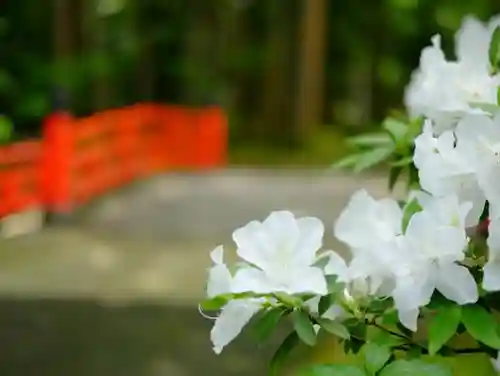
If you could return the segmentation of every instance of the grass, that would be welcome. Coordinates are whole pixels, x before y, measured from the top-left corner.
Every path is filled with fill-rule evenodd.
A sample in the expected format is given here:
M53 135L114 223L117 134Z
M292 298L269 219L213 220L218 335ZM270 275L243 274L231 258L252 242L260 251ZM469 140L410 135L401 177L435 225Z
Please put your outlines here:
M247 145L241 145L230 149L229 162L230 166L238 166L289 167L296 166L319 167L325 167L329 166L335 161L344 156L348 152L348 148L345 142L345 135L337 131L327 130L322 130L317 133L307 142L305 146L299 149L291 149L251 144Z

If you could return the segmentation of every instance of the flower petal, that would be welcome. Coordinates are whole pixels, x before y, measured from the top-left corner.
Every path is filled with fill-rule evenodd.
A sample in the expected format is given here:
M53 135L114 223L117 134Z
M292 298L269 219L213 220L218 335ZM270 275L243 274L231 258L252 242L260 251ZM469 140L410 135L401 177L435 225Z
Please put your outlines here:
M369 226L371 224L366 219L367 213L373 208L376 202L368 193L366 190L357 190L351 197L347 205L337 219L334 225L334 234L336 238L354 248L363 247L369 243L370 239L366 240L366 228L363 227L367 221Z
M500 219L494 219L489 221L488 230L489 235L487 240L488 250L489 250L488 259L490 261L500 259Z
M241 332L244 327L251 319L262 307L262 302L258 300L233 300L228 303L222 310L211 331L210 336L213 346L214 351L216 354L220 354L224 347L236 338Z
M299 236L297 244L295 246L295 251L293 255L293 261L295 265L300 266L312 265L316 260L316 253L321 247L323 242L324 228L323 222L320 219L312 217L305 217L297 219L296 223L299 229Z
M326 295L328 292L326 280L323 272L320 268L316 267L308 267L306 268L301 268L291 273L287 291L286 292L290 294L304 294L308 293L320 295Z
M483 269L483 277L482 286L484 290L489 291L500 291L500 260L495 260L487 262Z
M487 291L500 291L500 219L495 219L490 221L488 229L489 235L487 240L488 250L488 261L483 269L484 274L483 277L483 288Z
M494 165L488 168L483 168L478 171L478 178L479 184L483 191L487 199L491 204L490 212L489 214L491 219L500 218L500 188L499 190L500 182L500 166Z
M272 241L273 250L292 250L294 246L297 242L300 236L298 224L294 214L289 211L283 211L274 211L263 221L262 226L267 235L267 238Z
M220 264L216 265L209 270L209 273L207 285L207 296L210 298L220 295L226 294L231 292L232 277L230 272L226 265Z
M349 278L348 277L348 268L345 260L341 256L331 250L329 253L329 260L324 269L325 275L336 275L339 282L347 282Z
M456 54L459 60L474 66L480 65L481 68L487 70L488 68L488 52L491 35L486 25L473 16L464 16L461 26L455 35L455 46Z
M211 259L214 264L223 264L223 246L221 245L219 245L212 251L210 255Z
M396 280L396 286L392 294L396 308L400 311L405 312L414 310L429 303L435 286L435 274L433 268L429 267L428 269L419 269L417 274L410 274L406 276L399 276Z
M401 323L402 324L407 328L412 331L415 332L417 331L417 326L418 322L419 310L418 308L409 310L402 311L404 310L398 310L398 316Z
M239 293L252 292L260 294L266 294L278 291L280 286L276 286L269 278L265 272L256 268L252 267L246 267L238 270L233 278L231 289L232 293Z
M476 283L472 275L466 267L452 263L439 265L439 270L436 285L437 290L443 294L446 298L455 302L461 305L477 302L478 298L478 291Z
M268 267L271 261L274 249L274 245L271 239L269 239L267 233L260 222L256 221L252 221L246 225L234 231L232 237L237 246L237 253L239 257L252 264L262 269L264 269Z
M341 241L347 244L353 249L360 249L371 247L376 243L384 241L390 241L397 235L401 233L401 228L402 212L395 200L389 199L376 200L372 197L364 190L359 190L353 194L347 205L341 213L334 225L334 235Z
M340 305L334 304L321 316L323 317L330 320L341 320L348 316L348 314Z

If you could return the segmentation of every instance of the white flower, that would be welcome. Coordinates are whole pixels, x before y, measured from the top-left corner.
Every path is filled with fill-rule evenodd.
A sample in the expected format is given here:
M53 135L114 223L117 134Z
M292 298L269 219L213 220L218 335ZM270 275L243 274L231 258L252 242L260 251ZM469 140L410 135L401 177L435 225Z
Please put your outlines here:
M487 240L488 250L488 260L483 270L483 288L487 291L500 291L500 219L496 219L489 222L489 235Z
M262 294L280 292L291 294L311 293L321 295L327 294L327 286L325 277L322 269L313 265L317 259L317 251L321 248L324 231L324 226L319 219L310 217L296 218L290 211L274 211L263 222L253 221L233 232L233 239L237 245L237 255L253 266L238 270L233 278L232 291L238 293L251 291Z
M359 190L354 193L346 206L339 216L334 225L334 233L335 237L349 246L354 253L367 251L376 243L389 241L402 232L402 219L403 215L401 209L395 200L386 198L377 200L370 196L366 190Z
M461 202L457 195L453 194L441 197L432 196L424 192L416 192L414 194L423 210L431 216L438 226L450 226L462 229L467 228L467 217L472 208L472 202Z
M500 190L498 189L500 182L500 112L493 117L482 115L469 115L460 121L455 132L457 140L457 144L456 149L475 171L477 183L490 204L490 217L495 218L500 217Z
M227 303L221 310L219 316L215 319L215 323L211 331L210 337L212 342L215 353L219 354L225 346L237 337L244 327L257 312L261 309L265 299L243 299L239 300L233 300ZM207 297L212 298L221 295L227 294L232 292L232 284L233 280L230 272L223 260L223 246L218 246L210 254L213 264L209 272L207 287Z
M492 17L488 23L484 23L475 17L469 15L464 17L460 29L456 32L455 37L456 54L458 59L460 62L473 68L476 67L485 70L489 70L489 47L492 35L496 27L500 25L500 16Z
M440 133L448 129L452 129L458 120L467 113L484 113L472 105L476 103L489 104L496 104L496 96L497 88L500 83L500 76L490 76L487 52L491 34L487 27L471 17L465 19L461 29L456 34L457 61L447 61L441 47L441 39L439 35L432 37L432 45L423 49L420 60L420 67L413 73L411 81L405 92L405 104L412 117L424 116L436 122L436 132Z
M418 314L418 308L429 303L435 289L442 293L445 297L459 304L466 304L475 302L478 298L478 293L475 281L467 268L456 263L465 259L465 250L468 242L464 228L461 224L459 218L465 216L466 206L459 207L455 210L450 210L451 218L445 219L441 213L437 215L433 208L443 207L451 202L458 202L458 199L444 199L448 202L429 204L431 209L413 214L405 234L395 240L387 251L400 256L398 260L392 264L395 281L395 288L392 294L403 324L412 330L416 330L416 318Z
M210 334L210 337L213 344L213 349L216 354L220 354L224 347L234 340L241 332L244 327L251 319L262 307L263 300L259 299L245 299L243 300L233 300L223 307L220 314L217 318Z
M477 174L477 164L474 157L468 152L464 152L462 144L467 143L467 137L464 141L460 132L467 117L457 125L457 138L452 131L446 131L437 137L433 135L432 122L426 122L422 134L415 139L414 163L418 170L420 185L427 192L436 197L452 196L456 195L461 202L472 202L472 207L466 219L466 226L471 227L476 225L483 211L486 199L482 190L479 186Z
M375 294L384 283L390 272L391 259L394 255L384 251L385 246L402 233L402 222L403 214L401 209L395 200L386 198L377 201L364 190L360 190L354 193L345 209L341 213L334 225L334 235L348 246L353 256L347 271L343 271L342 261L337 258L332 258L326 269L327 273L342 275L344 280L348 279L357 290L364 290L369 294Z
M209 271L207 286L207 296L210 298L217 297L215 296L226 294L231 292L231 287L232 277L228 267L224 264L223 259L223 246L218 246L210 254L212 261L214 264Z
M346 262L341 256L336 253L332 251L325 252L325 256L328 257L328 261L325 266L324 271L325 275L333 275L337 276L336 282L350 282L349 270Z

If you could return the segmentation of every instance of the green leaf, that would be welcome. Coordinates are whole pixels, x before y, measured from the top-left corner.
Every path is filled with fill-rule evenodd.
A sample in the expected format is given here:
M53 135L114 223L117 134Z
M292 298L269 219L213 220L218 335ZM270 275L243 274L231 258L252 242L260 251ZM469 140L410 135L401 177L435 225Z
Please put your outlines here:
M365 153L361 154L354 167L354 172L360 172L377 164L385 160L394 150L392 146L390 147L380 147L369 151Z
M383 346L391 348L394 347L399 346L405 343L405 341L403 338L392 335L387 332L383 330L380 330L375 333L371 339L372 342L380 346Z
M413 359L420 358L422 354L422 348L421 348L417 346L412 346L406 353L406 359L411 360L409 359Z
M418 135L422 133L422 130L424 122L424 118L422 117L418 117L410 121L409 126L408 135L407 135L409 139L413 141Z
M462 307L462 321L469 334L478 341L486 345L496 349L500 349L500 338L497 332L498 325L493 315L484 308L475 304L473 305L467 305Z
M387 130L393 139L395 143L399 143L404 138L408 131L408 125L401 121L393 118L388 118L382 124L383 128Z
M494 31L490 42L489 49L489 60L493 73L498 73L498 72L500 68L500 26L497 26Z
M322 296L320 299L318 306L318 312L320 316L324 314L333 304L335 300L335 294L328 294L330 295Z
M350 337L349 331L347 329L344 325L336 321L323 318L319 318L321 319L318 319L318 323L321 327L323 329L331 334L343 339L349 339Z
M398 324L399 322L398 312L395 310L387 312L382 316L382 324L384 325L388 325L390 326Z
M334 275L328 275L326 276L327 286L328 292L331 294L336 294L343 290L344 288L344 284L339 282L337 282L338 277Z
M370 134L363 134L356 136L348 138L346 142L351 145L360 147L388 145L388 144L392 143L392 139L388 134L384 133L372 133Z
M352 167L358 163L358 161L361 157L362 154L352 154L342 158L333 164L332 167L334 169L341 169L345 168Z
M300 307L303 305L303 301L301 298L284 293L283 293L278 292L273 294L275 298L276 298L287 306L290 307Z
M400 167L402 167L410 165L412 162L413 164L413 156L406 156L396 161L391 163L391 166Z
M363 346L362 351L365 367L369 374L374 375L387 363L392 355L390 349L386 346L382 346L372 342L369 342Z
M412 216L416 213L421 211L422 207L421 206L416 198L415 198L406 204L403 210L403 224L402 222L403 231L406 231L406 227L407 228Z
M203 310L210 311L215 311L219 310L230 301L230 296L221 295L204 301L200 304L200 306Z
M283 310L275 308L276 309L270 309L262 313L262 314L253 325L252 330L254 335L259 342L265 342L270 336L275 329L278 324L284 313Z
M391 363L381 370L378 376L448 376L452 376L452 371L451 367L442 364L428 363L418 359L408 360L400 359L402 360L397 360Z
M277 350L273 356L270 363L269 368L269 376L278 376L280 371L289 355L294 348L300 343L300 339L295 331L293 331L286 337Z
M322 364L320 365L316 365L310 366L306 368L300 372L300 376L366 376L363 370L357 367L352 365L334 364Z
M314 262L313 266L322 269L324 269L329 262L330 261L330 257L327 255L322 255Z
M500 107L500 87L498 87L497 90L497 105L499 105Z
M391 191L393 190L395 185L397 182L398 178L403 170L403 168L401 167L393 167L390 169L389 176L389 190Z
M351 334L351 337L354 337L360 339L365 339L367 334L367 327L366 323L362 322L355 318L346 319L343 323L347 328Z
M439 309L436 315L430 320L428 332L428 338L429 342L428 349L430 355L434 355L440 350L443 345L445 345L456 332L461 321L461 307L456 305L452 306L446 306Z
M487 103L472 102L468 104L471 106L469 107L479 109L483 111L491 114L495 114L496 112L500 110L500 106L495 104Z
M317 340L316 333L313 327L313 325L308 315L304 312L300 310L296 310L293 314L293 323L294 329L297 333L300 339L306 344L310 346L314 346Z

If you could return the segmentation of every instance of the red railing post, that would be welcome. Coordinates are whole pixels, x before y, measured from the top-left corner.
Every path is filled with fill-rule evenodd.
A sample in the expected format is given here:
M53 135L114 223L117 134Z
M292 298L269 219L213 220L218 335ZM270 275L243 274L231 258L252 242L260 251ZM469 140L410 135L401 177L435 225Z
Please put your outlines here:
M70 214L73 209L72 180L72 174L73 152L75 147L74 142L73 120L71 115L66 112L57 112L50 115L45 119L43 129L42 158L42 194L44 206L49 213L60 215L65 215Z
M196 112L195 129L196 127L196 139L195 141L197 149L197 168L217 168L225 165L227 161L228 127L227 117L222 109L218 107L208 107L210 108L201 109Z

